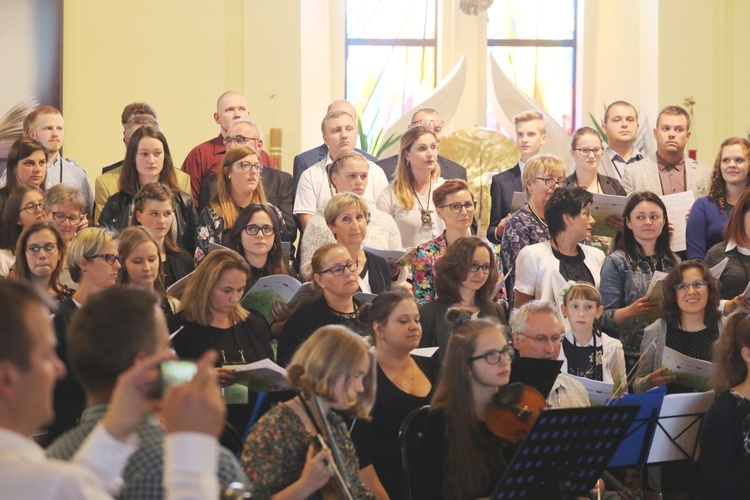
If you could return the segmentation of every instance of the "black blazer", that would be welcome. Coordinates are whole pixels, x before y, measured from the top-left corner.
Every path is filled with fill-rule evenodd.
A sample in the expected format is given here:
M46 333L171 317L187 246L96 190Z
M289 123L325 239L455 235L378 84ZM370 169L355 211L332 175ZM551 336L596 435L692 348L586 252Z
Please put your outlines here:
M491 205L490 223L487 232L487 239L496 244L500 244L501 235L496 238L495 231L501 220L511 213L511 205L514 192L523 192L523 183L521 177L520 163L516 165L508 170L499 173L493 176L490 189Z
M294 193L292 185L292 176L286 172L270 167L266 167L262 169L261 180L266 197L268 202L281 210L292 243L296 240L297 232L297 227L295 219L293 215L294 197ZM200 213L209 205L211 200L216 195L216 173L204 177L201 183L201 187L198 212Z
M614 178L600 174L597 174L600 185L604 194L611 195L627 196L627 193L618 180ZM566 178L569 187L575 185L576 181L576 177L575 172Z
M187 251L180 249L179 253L173 253L167 252L166 259L166 271L165 288L167 288L188 274L195 270L195 262L192 255L190 255Z
M438 160L441 170L441 176L445 179L458 179L466 181L467 177L466 169L459 164L445 157L438 155ZM389 182L393 182L395 179L395 173L398 159L398 155L395 155L375 162L380 166L387 175Z
M391 284L390 273L390 269L385 259L366 251L365 252L368 264L368 281L371 289L371 293L376 295L388 290Z

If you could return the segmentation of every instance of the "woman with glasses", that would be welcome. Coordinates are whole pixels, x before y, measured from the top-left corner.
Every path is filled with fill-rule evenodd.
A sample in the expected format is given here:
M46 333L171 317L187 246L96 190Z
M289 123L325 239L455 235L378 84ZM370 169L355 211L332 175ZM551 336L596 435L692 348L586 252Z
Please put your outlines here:
M176 226L176 243L191 253L195 247L195 236L198 217L191 194L180 189L167 140L160 130L147 126L142 126L133 133L129 140L119 179L119 191L108 198L98 220L98 224L118 232L129 225L133 214L133 200L141 187L151 183L161 183L172 192L175 206Z
M516 276L514 288L514 307L518 308L530 300L538 299L559 302L558 292L567 281L585 282L599 287L601 269L605 256L600 249L578 243L591 236L591 227L594 221L590 214L590 207L593 197L591 193L576 185L574 188L555 191L545 205L546 220L550 236L549 240L529 246L521 250L516 261Z
M335 193L354 193L362 198L369 181L369 164L363 156L354 151L345 151L338 156L329 169L329 183ZM368 230L363 241L363 245L382 250L402 250L402 245L398 227L392 216L378 209L375 203L365 200L370 215L367 225ZM300 269L304 269L308 266L313 254L319 247L336 241L322 212L318 212L311 217L302 236L300 264Z
M250 418L256 396L248 391L248 387L238 384L238 375L223 366L250 363L264 359L274 359L268 327L260 316L247 311L239 304L244 295L248 272L248 264L234 251L220 249L210 253L192 275L181 298L181 310L168 321L169 331L175 334L172 339L172 345L179 358L198 359L208 350L216 350L219 354L216 368L227 406L227 419L238 432L243 432Z
M716 157L708 196L697 199L691 209L686 231L687 259L703 259L710 248L722 242L723 238L722 234L734 207L743 193L750 185L750 177L747 170L750 165L750 142L747 138L735 137L730 137L723 142Z
M712 246L706 256L704 262L712 268L726 259L727 262L719 278L721 285L721 299L731 300L743 293L750 279L750 219L746 216L750 209L750 190L746 190L737 201L736 205L729 218L723 233L724 241Z
M393 216L400 231L402 248L411 248L436 238L445 229L443 220L438 218L432 198L433 192L444 182L437 159L438 155L438 144L434 133L428 127L416 126L407 130L401 138L399 156L395 174L395 180L380 194L377 203L379 209Z
M494 300L493 292L498 280L496 257L490 244L475 236L465 236L458 239L446 249L445 253L437 262L434 282L437 298L420 306L420 318L423 334L419 347L439 347L438 356L441 361L445 358L446 350L452 331L452 324L444 318L451 307L459 307L499 324L507 324L505 307Z
M585 126L578 129L573 135L571 143L571 155L574 160L574 172L567 179L568 184L579 186L592 193L624 196L628 195L617 179L599 174L597 170L600 163L603 147L601 137L595 129Z
M446 319L453 323L453 331L429 411L424 423L419 468L421 483L417 487L421 498L440 499L459 499L488 497L509 463L513 451L509 443L491 433L485 422L485 411L500 389L508 384L514 351L505 338L503 327L488 319L471 319L471 312L453 308Z
M161 272L163 277L165 289L195 270L195 262L191 254L177 245L175 238L176 229L175 222L176 218L174 198L172 193L166 186L156 183L150 183L140 188L133 201L133 214L130 222L130 226L143 226L150 230L156 239L161 259Z
M67 430L77 425L79 417L85 406L85 396L83 390L70 373L66 352L66 331L73 315L81 305L85 304L90 297L103 290L116 284L121 265L116 241L111 232L101 228L86 228L77 233L72 240L66 256L71 277L79 286L72 297L60 304L53 321L57 338L57 353L68 369L68 375L58 381L54 397L55 419L49 430L49 442Z
M221 165L221 171L217 173L217 191L209 206L201 212L197 235L197 244L194 257L197 264L209 253L209 243L227 246L230 234L240 211L252 203L267 203L261 180L261 171L263 167L259 160L257 152L248 146L240 146L229 150L225 155ZM289 234L280 211L273 207L278 217L281 241L289 243Z
M444 223L446 228L441 235L434 239L418 246L412 262L412 276L415 296L419 304L435 300L435 265L438 259L443 256L448 246L460 238L470 236L470 228L476 208L474 197L465 181L453 179L448 180L433 192L433 200L437 215ZM503 279L503 271L499 251L492 245L491 247L498 273L498 279Z
M85 212L86 202L83 193L79 189L63 184L56 184L44 193L43 206L47 221L52 223L62 237L66 252L77 231L88 227L88 219ZM74 289L76 285L72 279L66 261L64 260L60 276L60 282Z
M337 244L328 244L319 248L314 254L311 262L312 272L312 286L315 291L321 293L320 297L299 306L286 323L279 338L277 356L278 364L286 366L297 348L319 327L330 324L342 324L357 332L361 329L356 317L360 304L353 296L359 291L358 262L351 258L349 251L344 246Z
M18 186L11 191L6 207L7 209L4 215L0 229L0 276L8 276L14 264L16 257L16 248L17 242L23 230L36 222L43 221L45 217L42 201L44 193L38 188L29 184Z
M7 205L11 193L16 187L26 184L32 185L44 191L47 168L47 152L43 145L35 139L27 137L21 137L13 143L8 153L6 171L6 185L0 189L0 220L4 220L8 209Z
M618 244L618 249L608 256L602 264L600 289L604 306L604 312L602 318L602 329L619 339L623 345L628 374L639 358L641 342L644 328L648 325L648 318L658 315L659 303L654 301L646 301L645 296L655 272L668 272L680 261L670 248L670 236L666 207L660 198L652 192L633 192L624 209L623 216L625 223L621 239Z
M516 259L519 253L524 247L548 240L550 236L545 213L545 205L554 191L561 187L565 187L567 183L565 179L566 167L560 159L552 155L537 155L529 160L522 171L522 180L527 204L509 216L501 240L501 251L503 268L509 270L510 274L506 287L511 305L513 301L514 285L516 273Z
M65 258L65 245L61 235L50 222L36 222L23 231L17 243L16 256L14 271L15 278L33 283L37 288L50 296L57 302L63 302L72 296L74 291L59 280Z
M720 296L718 283L704 263L697 260L681 262L673 268L663 282L664 299L660 319L645 328L640 350L641 356L633 384L634 392L641 393L658 386L666 386L668 394L695 392L701 390L678 384L675 375L669 373L663 365L664 348L669 348L689 357L711 362L712 345L721 335L722 325L719 307ZM679 495L697 491L697 467L695 462L667 462L661 469L661 484L648 484L651 488L661 491L665 499L672 498L686 498Z
M118 237L118 247L122 265L118 283L124 285L130 284L155 291L161 298L161 308L167 318L172 317L179 308L180 302L174 297L167 295L164 285L163 274L161 268L162 262L157 242L151 231L144 227L129 227L122 231Z
M384 489L389 498L401 498L404 491L404 478L399 445L399 429L405 417L412 411L429 403L439 371L439 364L435 358L428 358L412 355L411 351L418 347L422 333L419 309L413 297L403 292L385 292L374 299L372 304L363 305L358 315L374 346L377 363L377 391L370 421L356 420L351 427L351 433L357 452L361 469L360 476L371 491L376 492Z

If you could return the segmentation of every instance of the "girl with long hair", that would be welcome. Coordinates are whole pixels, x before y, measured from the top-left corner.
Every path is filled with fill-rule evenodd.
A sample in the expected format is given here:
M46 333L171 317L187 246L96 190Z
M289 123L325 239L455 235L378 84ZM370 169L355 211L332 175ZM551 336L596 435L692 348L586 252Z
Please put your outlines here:
M750 281L750 218L746 217L750 209L750 190L746 190L739 198L723 232L724 240L710 248L704 260L709 267L715 266L726 259L727 262L719 278L721 285L721 298L727 300L731 300L742 294Z
M35 186L27 184L18 186L11 191L6 206L7 210L3 215L0 228L0 276L8 276L16 258L16 248L17 242L23 230L35 223L45 220L45 213L43 209L43 192Z
M0 189L0 220L4 220L5 215L8 210L7 203L11 192L17 187L24 184L30 184L44 191L46 178L48 153L42 144L35 139L28 137L23 137L18 139L12 144L8 154L6 169L6 185Z
M36 222L23 231L16 246L15 278L20 280L29 281L58 302L65 301L73 295L74 291L63 284L59 280L66 254L66 246L61 235L55 228L53 224L48 222Z

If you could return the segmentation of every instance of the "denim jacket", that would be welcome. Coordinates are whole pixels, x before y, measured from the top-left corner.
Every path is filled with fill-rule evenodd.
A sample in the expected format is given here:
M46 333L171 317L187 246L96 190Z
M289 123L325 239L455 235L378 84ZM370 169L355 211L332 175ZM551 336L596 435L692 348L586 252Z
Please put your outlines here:
M638 260L635 271L630 265L623 250L618 250L609 255L602 264L600 291L605 309L602 318L603 326L602 330L622 341L624 353L638 357L644 330L648 323L644 321L639 322L637 317L629 319L619 327L614 323L614 313L618 309L628 306L640 298L645 296L651 281L653 273L648 263L644 260ZM668 259L662 257L661 264L664 272L668 272L673 267Z

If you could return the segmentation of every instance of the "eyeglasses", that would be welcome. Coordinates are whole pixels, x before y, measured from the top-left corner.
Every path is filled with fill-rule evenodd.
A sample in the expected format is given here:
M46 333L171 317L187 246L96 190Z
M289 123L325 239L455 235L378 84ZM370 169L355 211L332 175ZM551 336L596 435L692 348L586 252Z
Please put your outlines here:
M580 152L579 153L583 156L589 156L593 152L594 156L598 156L602 154L603 148L599 147L597 148L577 148L573 150Z
M321 271L317 274L331 273L331 275L336 277L344 274L345 270L347 270L351 273L355 273L358 269L358 261L349 261L345 264L332 266L331 268Z
M481 270L483 274L488 274L491 266L489 264L481 265L480 265L476 263L472 263L470 270L471 273L475 273Z
M38 245L34 244L26 246L26 252L30 255L37 255L43 250L45 254L52 254L57 253L58 249L58 245L55 243L49 243L42 245Z
M541 180L544 181L545 186L549 188L555 187L556 188L558 187L567 185L567 181L566 180L562 180L558 181L553 178L546 178L536 177L537 180Z
M29 214L36 214L42 209L43 205L42 203L30 203L25 206L21 208L18 212L19 213L23 211L27 212Z
M234 163L233 162L233 166L238 166L241 170L246 172L255 170L253 171L259 172L263 169L263 165L259 163L253 163L245 161L238 161Z
M261 139L255 138L245 137L241 135L238 135L234 137L229 136L224 138L223 141L225 145L230 145L228 144L234 143L238 145L243 145L249 141L253 141L257 146L257 142Z
M260 232L265 236L270 236L274 234L274 227L266 225L264 226L259 226L252 224L244 227L244 232L249 235L256 235Z
M73 225L77 225L85 218L81 215L75 216L68 216L62 212L52 212L52 217L54 221L62 223L67 220Z
M556 334L548 336L543 334L537 335L533 337L525 334L519 334L530 339L537 344L542 345L546 345L549 341L553 344L557 344L561 342L563 335L561 334Z
M101 254L87 257L87 259L90 260L98 258L102 258L105 262L105 263L109 265L113 265L116 261L121 263L121 256L113 254Z
M434 132L440 132L445 122L444 120L435 120L421 119L423 120L418 120L411 123L413 125L418 125L427 127L431 128Z
M487 363L491 365L495 365L499 363L503 355L507 356L508 360L511 361L515 358L515 350L510 345L506 345L502 350L493 349L483 354L475 356L469 357L468 361L471 362L470 363L480 359L484 359Z
M467 212L474 212L478 203L475 201L471 202L467 202L463 203L457 202L436 207L441 208L449 207L451 212L456 214L460 213L462 209L466 209Z
M700 291L706 288L708 285L707 281L703 280L700 281L696 281L692 283L682 283L674 285L674 289L679 293L687 293L691 287L696 291Z

